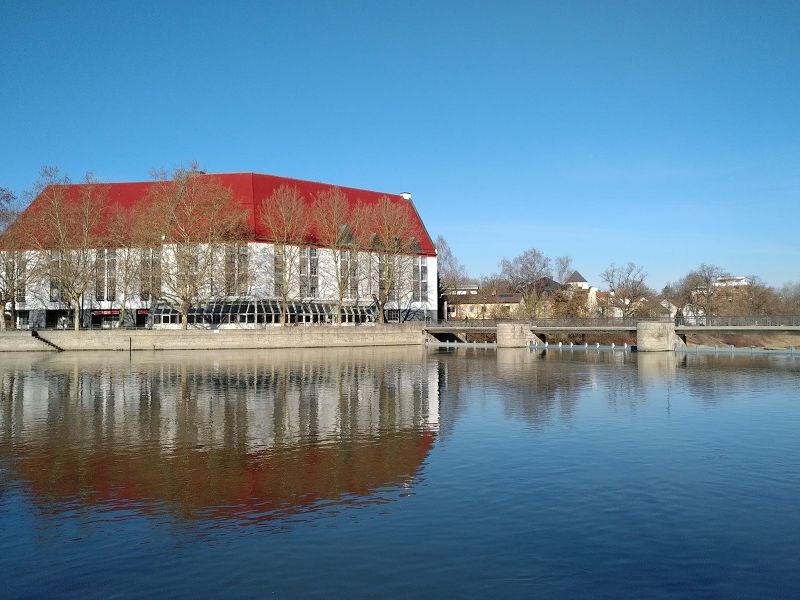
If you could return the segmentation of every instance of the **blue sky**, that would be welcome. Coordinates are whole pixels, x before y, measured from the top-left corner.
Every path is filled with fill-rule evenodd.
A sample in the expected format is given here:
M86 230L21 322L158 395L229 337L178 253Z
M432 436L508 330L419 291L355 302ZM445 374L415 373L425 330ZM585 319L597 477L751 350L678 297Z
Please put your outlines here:
M77 2L4 2L0 5L0 131L2 135L0 185L21 191L30 186L42 164L55 164L77 179L89 170L105 181L147 180L151 167L172 167L196 158L208 171L256 171L392 192L410 191L432 236L443 235L474 276L493 272L499 260L536 246L550 256L571 255L575 266L593 284L608 264L632 261L645 266L656 289L706 261L738 274L757 274L773 285L800 280L800 36L800 2L293 2L277 3Z

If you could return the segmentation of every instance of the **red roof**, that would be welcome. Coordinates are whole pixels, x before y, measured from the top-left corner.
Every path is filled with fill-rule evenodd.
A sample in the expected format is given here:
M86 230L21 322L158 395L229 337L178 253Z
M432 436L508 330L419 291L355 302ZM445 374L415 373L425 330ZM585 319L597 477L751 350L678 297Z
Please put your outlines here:
M249 211L249 226L252 241L270 241L268 232L258 216L261 202L272 194L275 189L283 185L291 186L298 189L310 206L318 192L329 189L333 184L329 184L254 173L224 173L222 174L205 174L200 177L213 177L223 185L231 189L234 197ZM415 237L419 243L420 254L430 256L436 255L433 243L412 202L399 195L345 187L339 187L352 205L359 201L368 205L377 204L380 198L387 197L390 201L408 206ZM145 199L151 187L155 182L131 182L129 183L104 183L110 202L129 207ZM317 236L313 230L309 232L308 242L313 244ZM67 187L74 188L76 193L69 196L75 197L82 184L75 184Z

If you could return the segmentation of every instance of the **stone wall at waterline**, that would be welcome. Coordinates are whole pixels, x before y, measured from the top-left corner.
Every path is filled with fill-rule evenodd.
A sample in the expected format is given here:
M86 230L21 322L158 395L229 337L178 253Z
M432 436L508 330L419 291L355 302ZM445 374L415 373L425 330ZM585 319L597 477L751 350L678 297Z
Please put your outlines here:
M193 350L339 347L424 345L425 337L421 322L397 325L350 327L323 326L303 327L273 327L256 330L207 330L167 331L153 330L108 331L98 330L71 331L49 330L39 332L40 337L66 351ZM31 336L30 332L9 332L0 335L0 352L51 351L55 349Z

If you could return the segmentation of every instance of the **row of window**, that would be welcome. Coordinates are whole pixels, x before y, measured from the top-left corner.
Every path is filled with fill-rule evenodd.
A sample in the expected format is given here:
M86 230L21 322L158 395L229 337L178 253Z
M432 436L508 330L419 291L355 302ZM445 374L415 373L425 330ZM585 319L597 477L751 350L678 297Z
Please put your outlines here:
M282 296L282 290L294 280L293 274L286 268L287 260L298 265L297 276L299 280L300 296L304 298L317 298L319 294L319 254L316 248L295 248L299 255L295 261L287 249L276 247L274 257L274 273L275 295ZM225 247L224 278L221 289L217 288L212 276L210 283L213 296L218 290L228 297L247 296L251 287L250 259L247 245ZM118 266L117 251L113 249L96 250L94 268L94 293L96 301L113 301L117 299ZM139 252L139 296L144 302L161 297L162 288L161 249L146 249ZM339 258L338 283L345 292L345 297L356 298L359 294L358 260L355 252L343 251ZM62 302L66 299L62 282L69 279L70 262L57 250L50 253L50 302ZM378 290L374 290L370 278L368 296L378 291L384 292L389 299L395 299L398 267L395 260L371 257L370 260L378 260ZM16 276L16 302L24 302L26 297L25 277L26 267L23 253L5 253L4 266L7 282ZM428 277L425 257L414 257L412 268L412 301L419 302L428 298Z

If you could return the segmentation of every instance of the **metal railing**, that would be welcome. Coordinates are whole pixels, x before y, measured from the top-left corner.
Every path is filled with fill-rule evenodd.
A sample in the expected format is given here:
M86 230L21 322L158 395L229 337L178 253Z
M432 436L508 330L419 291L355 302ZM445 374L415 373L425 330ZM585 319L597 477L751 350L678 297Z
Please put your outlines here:
M601 327L605 326L622 327L628 326L635 327L637 323L642 321L671 322L670 317L662 318L638 317L618 318L588 317L586 318L547 318L525 319L456 319L432 321L428 326L454 328L487 327L496 327L498 323L516 323L528 325L532 327Z
M496 327L498 322L507 323L525 323L529 322L525 320L497 319L455 319L443 320L431 320L427 323L427 327L465 328L474 327Z
M672 319L668 317L581 317L577 318L539 318L531 320L531 325L535 327L624 327L631 327L635 328L639 322L672 322Z
M734 327L757 326L775 327L788 326L800 326L800 316L792 315L773 315L771 316L683 316L676 317L675 322L676 326L698 326L717 327L730 326Z
M463 328L496 327L498 323L517 323L526 324L532 327L568 327L573 328L588 327L628 327L635 328L639 322L650 322L673 323L678 326L707 326L711 327L732 326L763 326L767 327L794 326L800 326L800 316L772 315L774 316L739 316L687 317L618 317L553 318L537 318L529 320L511 319L456 319L429 321L427 327Z

